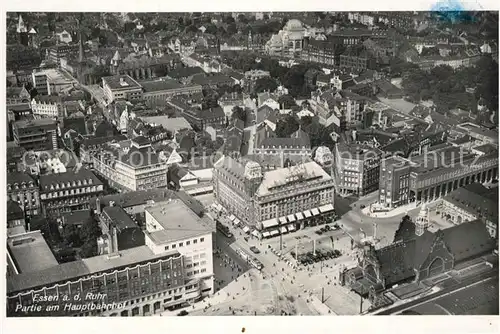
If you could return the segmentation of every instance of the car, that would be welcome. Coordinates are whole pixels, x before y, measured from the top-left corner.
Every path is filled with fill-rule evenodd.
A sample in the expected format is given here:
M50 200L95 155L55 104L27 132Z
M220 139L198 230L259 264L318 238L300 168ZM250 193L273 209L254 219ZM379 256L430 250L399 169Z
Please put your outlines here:
M320 230L318 230L314 232L317 233L315 234L321 235L324 233Z
M291 251L290 255L294 258L295 258L296 254L294 251Z
M176 315L181 316L186 316L190 313L188 311L184 310L183 310Z
M366 206L363 204L361 204L360 207L362 209L364 209Z
M251 247L250 248L250 249L253 253L258 254L260 253L260 251L257 247L253 246Z
M330 231L331 229L332 228L328 225L327 225L324 227L325 231Z

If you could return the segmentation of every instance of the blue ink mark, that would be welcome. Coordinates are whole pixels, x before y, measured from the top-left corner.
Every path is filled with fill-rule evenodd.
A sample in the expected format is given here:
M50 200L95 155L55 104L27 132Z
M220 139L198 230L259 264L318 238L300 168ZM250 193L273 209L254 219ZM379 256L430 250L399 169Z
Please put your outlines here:
M434 17L441 21L448 21L452 23L466 23L475 22L477 18L476 18L474 13L465 9L461 2L458 0L438 0L432 7L431 9L433 12Z

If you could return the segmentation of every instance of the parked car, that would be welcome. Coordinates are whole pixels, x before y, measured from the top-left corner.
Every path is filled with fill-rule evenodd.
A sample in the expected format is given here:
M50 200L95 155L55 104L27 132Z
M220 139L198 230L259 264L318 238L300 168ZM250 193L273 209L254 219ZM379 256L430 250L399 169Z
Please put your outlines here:
M362 209L364 209L366 206L363 204L361 204L360 207Z
M336 222L333 226L333 229L336 230L340 229L340 227Z
M257 247L253 246L251 247L250 248L250 249L253 253L258 254L260 253L260 251Z
M324 231L330 231L331 229L332 228L328 225L325 225L324 229L326 230Z
M189 314L188 311L184 310L183 310L176 315L181 316L185 316Z
M322 230L319 230L315 231L316 234L321 235L323 234Z

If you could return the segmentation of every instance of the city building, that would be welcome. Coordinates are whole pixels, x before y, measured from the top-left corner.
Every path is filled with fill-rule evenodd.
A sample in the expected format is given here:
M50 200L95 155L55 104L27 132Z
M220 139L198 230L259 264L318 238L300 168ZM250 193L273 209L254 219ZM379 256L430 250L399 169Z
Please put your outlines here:
M98 248L100 254L110 254L128 249L145 245L144 235L140 227L123 208L116 206L114 202L109 202L110 206L102 208L98 208L97 212L102 232L102 236L98 240Z
M121 141L113 143L108 143L98 147L90 153L92 166L96 172L106 178L110 185L124 191L147 190L145 189L167 187L167 161L162 160L153 148L150 141L142 136L129 140Z
M376 65L376 61L368 51L364 47L356 46L349 46L345 53L340 55L339 64L340 68L345 68L360 72L369 69L375 69Z
M81 168L80 170L56 174L49 174L40 176L40 200L42 204L42 208L45 215L59 216L61 213L68 212L75 210L82 210L89 209L90 205L90 199L103 193L104 191L104 185L91 171Z
M159 106L166 106L168 98L178 95L185 95L198 93L202 92L202 85L185 85L181 84L174 80L166 79L162 79L160 80L146 81L142 81L139 83L142 87L143 91L142 97L145 101L148 106L152 108Z
M32 83L34 88L35 88L39 95L48 95L49 93L49 87L48 78L47 74L43 71L37 70L35 69L32 73Z
M259 155L275 155L294 156L294 155L306 157L311 155L312 151L310 139L307 133L300 129L299 129L290 136L290 138L279 138L275 136L265 135L263 139L258 133L254 140L256 145L254 148L254 154Z
M32 99L31 103L31 107L34 115L41 117L52 118L64 118L63 102L61 97L57 96L45 96L37 96Z
M273 34L270 39L265 45L265 52L270 55L287 56L293 56L297 52L301 52L303 47L303 41L306 33L306 29L300 21L296 19L292 19L287 22L283 28L277 34Z
M102 86L108 103L118 100L137 101L143 99L142 92L143 94L142 86L134 79L127 75L120 75L107 77L102 78Z
M303 50L301 54L301 59L306 61L318 63L331 66L335 66L338 62L336 51L336 44L330 40L324 40L306 39L305 41Z
M367 145L360 144L353 142L339 142L335 147L335 166L334 171L337 182L337 190L342 195L350 195L363 196L378 189L379 185L380 169L380 162L383 154L381 150Z
M215 224L208 216L198 217L180 198L168 201L145 208L146 218L146 231L144 232L146 245L151 249L154 254L161 254L170 251L177 250L183 257L183 268L185 280L198 282L202 297L203 296L214 294L213 247L213 238L215 238Z
M17 145L22 147L27 150L40 151L56 149L58 148L57 133L57 124L55 120L51 119L39 119L35 120L21 120L13 123L13 138Z
M259 231L260 237L266 238L293 231L300 228L328 222L333 213L334 183L331 177L315 162L300 163L295 166L267 171L263 171L262 167L257 162L249 161L245 164L225 155L215 165L213 174L214 182L214 194L217 201L240 220Z
M490 189L485 187L479 183L473 183L457 189L444 196L436 208L436 213L443 219L456 225L466 222L481 220L484 223L491 237L498 239L498 188L494 188Z
M76 44L58 44L47 49L47 60L48 60L58 65L60 65L60 61L62 57L63 58L70 56L76 57L78 55L80 47L78 43L74 43Z
M342 129L346 129L352 126L363 123L364 111L367 100L368 99L346 90L340 91L336 89L330 89L322 93L313 94L312 98L310 101L311 107L316 114L318 115L320 123L326 126L334 124Z
M180 58L175 54L162 55L161 57L153 57L144 55L136 58L130 57L123 59L118 49L111 60L110 73L114 76L120 76L127 75L136 80L145 80L162 76L162 74L178 67L180 63Z
M380 172L379 195L379 204L388 209L414 202L418 204L439 199L454 190L475 182L490 182L498 179L498 156L497 151L483 155L476 155L471 152L449 144L440 144L426 149L422 154L406 159L395 156L384 159L381 163Z
M383 292L392 287L406 283L418 283L430 278L445 274L463 263L477 259L491 252L495 247L495 242L490 236L484 224L473 221L454 226L443 230L431 231L429 226L428 210L424 204L414 224L410 219L404 219L395 235L393 243L387 246L377 249L369 244L365 246L357 267L345 271L340 275L347 286L363 297L368 297L375 308L390 304Z
M38 185L33 177L27 173L15 172L9 172L7 175L7 198L18 204L24 212L26 217L34 216L40 214L40 191Z

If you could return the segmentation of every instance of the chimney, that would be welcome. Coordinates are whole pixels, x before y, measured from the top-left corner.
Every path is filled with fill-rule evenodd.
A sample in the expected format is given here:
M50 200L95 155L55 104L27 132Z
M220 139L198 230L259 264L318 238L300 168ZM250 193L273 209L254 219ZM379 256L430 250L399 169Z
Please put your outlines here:
M115 205L115 201L110 201L109 204L110 207L114 207Z
M118 254L118 242L117 231L116 227L113 227L113 235L112 239L113 245L114 253Z
M101 213L101 200L99 196L96 200L96 212L99 216Z

